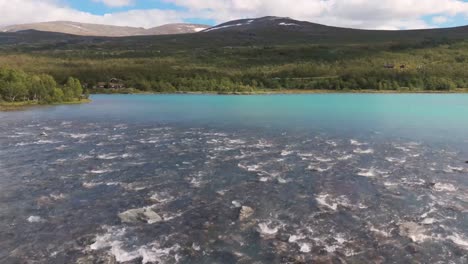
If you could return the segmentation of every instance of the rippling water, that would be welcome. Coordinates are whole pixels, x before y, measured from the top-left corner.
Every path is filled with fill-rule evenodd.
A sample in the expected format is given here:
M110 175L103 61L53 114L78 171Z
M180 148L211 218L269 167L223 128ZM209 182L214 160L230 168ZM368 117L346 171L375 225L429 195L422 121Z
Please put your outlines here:
M0 263L355 263L468 263L468 97L464 95L327 95L273 96L168 96L95 96L91 105L49 107L0 114Z

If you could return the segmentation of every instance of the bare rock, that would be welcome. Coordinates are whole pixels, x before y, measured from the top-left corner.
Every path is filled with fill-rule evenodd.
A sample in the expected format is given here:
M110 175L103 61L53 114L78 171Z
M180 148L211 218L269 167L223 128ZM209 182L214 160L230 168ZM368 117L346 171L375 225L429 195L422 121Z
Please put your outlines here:
M157 223L163 221L162 217L160 216L155 212L154 212L152 208L147 207L147 208L132 209L124 212L118 215L122 222L127 223L143 223L152 224Z
M251 207L246 206L242 206L240 210L239 219L240 221L244 221L251 217L253 215L254 211Z

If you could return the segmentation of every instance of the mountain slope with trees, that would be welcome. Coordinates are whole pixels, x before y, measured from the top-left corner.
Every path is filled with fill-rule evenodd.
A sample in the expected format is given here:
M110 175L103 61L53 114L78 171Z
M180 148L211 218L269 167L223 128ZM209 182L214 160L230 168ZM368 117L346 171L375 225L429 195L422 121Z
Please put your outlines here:
M268 17L256 19L240 20L222 24L199 33L161 36L147 36L116 38L96 37L82 37L52 33L35 32L0 33L0 67L8 67L34 75L49 74L59 83L66 83L69 76L74 76L87 86L89 92L130 92L134 91L157 92L188 92L192 91L227 92L254 92L260 90L303 89L317 89L343 91L353 90L432 91L451 91L468 87L468 27L403 31L385 31L338 28L283 18ZM124 91L112 89L93 89L98 83L107 81L113 78L121 79L129 89Z

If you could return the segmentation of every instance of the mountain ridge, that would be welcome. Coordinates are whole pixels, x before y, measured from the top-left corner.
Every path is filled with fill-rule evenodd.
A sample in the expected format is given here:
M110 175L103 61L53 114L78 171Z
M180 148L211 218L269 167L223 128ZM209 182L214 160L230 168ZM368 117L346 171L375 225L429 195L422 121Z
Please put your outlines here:
M95 49L118 49L124 47L139 51L154 50L174 51L226 47L268 47L278 45L359 45L390 45L398 49L401 45L419 47L463 40L468 40L468 26L445 28L405 30L378 30L343 28L319 24L306 21L300 21L285 17L268 17L234 20L204 29L196 24L172 24L150 29L135 28L140 32L145 29L147 34L138 34L122 37L122 31L120 35L106 36L99 35L89 36L83 36L57 32L43 31L32 29L14 32L0 32L0 49L26 49L45 50L74 49L78 47L83 47ZM191 34L184 34L186 29L178 30L182 27L190 27L190 32L198 32Z
M163 25L146 29L141 27L118 26L101 24L82 23L70 21L52 21L50 22L45 22L22 24L13 25L2 27L0 28L0 32L7 32L11 33L30 30L59 33L81 36L115 37L145 36L146 35L159 35L182 34L198 32L210 27L209 25L182 23L176 23Z

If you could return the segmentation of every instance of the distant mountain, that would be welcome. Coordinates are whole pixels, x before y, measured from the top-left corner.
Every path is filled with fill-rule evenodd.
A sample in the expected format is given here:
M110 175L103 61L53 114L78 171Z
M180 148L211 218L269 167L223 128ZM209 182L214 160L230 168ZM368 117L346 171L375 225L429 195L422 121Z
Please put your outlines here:
M53 22L36 23L15 25L0 28L0 32L15 32L31 30L50 32L62 33L74 35L85 36L119 37L148 35L163 35L178 34L193 33L201 31L210 27L206 25L192 24L169 24L148 29L133 27L127 27L106 25L82 23L67 21L57 21Z
M199 24L192 24L178 23L176 24L168 24L157 27L151 28L144 31L145 35L164 35L179 34L194 33L199 32L205 30L210 27L210 26Z
M334 27L303 21L299 21L289 18L268 16L259 18L244 19L227 22L213 27L193 24L171 24L149 29L111 26L66 22L55 22L32 24L36 27L25 25L4 28L3 33L0 28L0 51L9 49L36 50L68 50L81 49L112 50L126 49L142 51L155 51L174 52L184 50L215 48L227 48L244 47L267 48L279 45L349 45L367 47L374 45L387 45L397 49L402 46L424 47L457 41L468 40L468 26L449 28L443 28L412 30L368 30ZM108 38L116 36L125 36L121 38Z
M207 29L202 32L211 32L215 31L220 32L251 32L268 29L268 30L304 32L305 31L316 31L322 29L329 29L334 28L327 26L304 21L298 21L290 18L284 17L280 17L268 16L266 17L257 18L251 19L245 19L230 21Z

